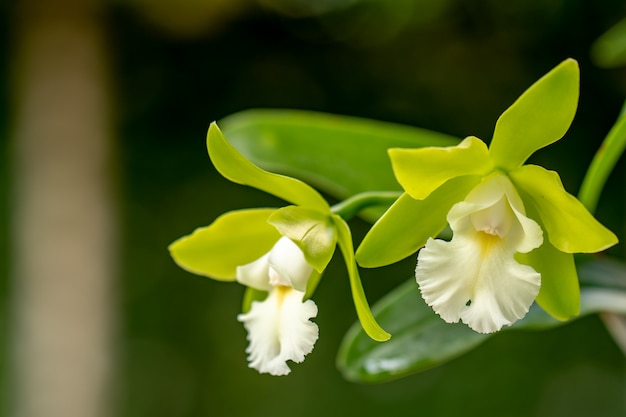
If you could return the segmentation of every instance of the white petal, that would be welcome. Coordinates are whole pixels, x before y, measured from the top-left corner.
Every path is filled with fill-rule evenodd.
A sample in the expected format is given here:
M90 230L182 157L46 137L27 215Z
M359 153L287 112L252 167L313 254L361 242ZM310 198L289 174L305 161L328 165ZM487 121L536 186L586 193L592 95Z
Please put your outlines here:
M236 280L240 283L249 287L264 291L269 291L273 288L270 284L269 267L269 252L260 258L248 264L242 266L238 266L236 270Z
M274 246L270 252L268 261L272 270L270 274L271 281L273 285L283 285L290 286L299 291L305 292L308 280L313 270L312 266L308 264L301 249L292 241L286 237L282 237Z
M287 375L291 370L285 361L290 360L297 363L302 362L307 354L311 352L318 337L318 326L309 320L317 316L317 307L312 300L302 301L303 293L288 287L278 286L271 291L267 299L261 302L253 302L249 313L238 315L238 320L242 322L248 333L249 344L246 350L250 367L255 369L261 373L268 373L272 375Z

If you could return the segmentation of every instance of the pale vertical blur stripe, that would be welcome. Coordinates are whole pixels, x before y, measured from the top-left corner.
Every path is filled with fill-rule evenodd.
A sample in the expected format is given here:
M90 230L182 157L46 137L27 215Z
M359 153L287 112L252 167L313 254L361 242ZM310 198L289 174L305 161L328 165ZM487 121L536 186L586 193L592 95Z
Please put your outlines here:
M115 228L114 207L111 200L110 149L111 130L106 51L100 17L95 3L83 0L58 0L36 1L22 0L15 19L13 73L14 96L13 175L13 197L12 334L11 395L10 416L22 417L99 417L110 415L111 407L109 395L113 360L113 293Z

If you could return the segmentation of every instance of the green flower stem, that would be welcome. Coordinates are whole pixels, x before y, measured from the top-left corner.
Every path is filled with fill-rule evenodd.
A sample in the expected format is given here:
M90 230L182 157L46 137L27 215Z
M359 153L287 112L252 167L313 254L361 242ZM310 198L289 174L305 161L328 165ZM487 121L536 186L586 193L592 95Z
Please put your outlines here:
M581 186L578 197L579 199L592 214L595 210L602 190L607 179L626 147L626 102L618 119L607 135L592 161L586 174Z
M365 192L357 194L332 206L331 211L345 220L351 219L364 209L376 206L388 206L397 200L403 192Z

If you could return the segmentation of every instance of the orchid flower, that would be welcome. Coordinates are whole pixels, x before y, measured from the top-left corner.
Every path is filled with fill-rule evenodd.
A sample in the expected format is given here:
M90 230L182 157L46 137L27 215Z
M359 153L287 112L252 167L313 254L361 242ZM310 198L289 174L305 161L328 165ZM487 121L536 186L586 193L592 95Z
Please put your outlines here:
M226 178L236 183L251 186L270 193L293 204L279 209L266 208L248 209L229 212L217 218L213 223L175 241L169 247L171 255L177 264L190 272L223 281L237 281L247 287L242 313L238 317L248 332L249 344L247 348L249 366L262 373L285 375L291 371L286 361L301 362L311 352L318 337L318 326L310 320L317 315L317 306L310 298L319 282L321 275L334 254L335 247L339 245L348 269L357 314L365 330L374 340L383 341L390 337L375 321L370 311L358 273L350 230L347 224L313 188L296 179L264 171L245 158L226 139L216 124L212 122L207 135L208 153L217 170Z
M576 60L567 59L531 86L497 121L490 147L478 138L470 136L456 146L413 149L390 149L389 153L395 175L405 192L376 223L357 250L357 261L364 267L384 266L400 260L419 250L416 271L416 280L425 301L447 322L464 322L477 332L491 333L511 324L525 315L534 301L555 318L564 320L579 314L580 294L573 253L590 253L604 250L617 242L616 236L597 221L576 198L566 192L557 173L535 165L523 165L531 154L563 137L575 116L579 91L579 70ZM449 242L436 238L447 222L454 234Z

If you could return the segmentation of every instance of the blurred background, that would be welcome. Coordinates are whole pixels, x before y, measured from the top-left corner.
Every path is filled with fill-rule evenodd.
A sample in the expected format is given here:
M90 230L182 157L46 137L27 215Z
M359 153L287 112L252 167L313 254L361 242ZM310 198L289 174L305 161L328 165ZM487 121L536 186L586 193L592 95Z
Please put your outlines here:
M265 376L247 368L245 330L236 320L244 288L191 275L177 267L167 253L168 244L228 210L282 204L271 196L227 182L216 173L206 154L205 137L209 122L241 110L259 107L308 109L408 124L463 137L472 134L489 141L496 119L530 84L568 56L579 60L582 75L579 111L566 139L536 153L531 161L559 171L567 190L575 194L595 151L617 117L626 94L626 69L601 67L589 57L593 41L626 15L624 1L522 0L178 0L18 0L0 3L1 31L0 186L0 416L59 417L123 416L128 417L395 415L528 417L581 416L623 417L626 413L626 360L598 317L588 317L547 332L506 332L454 361L424 373L381 385L360 385L344 381L333 363L342 336L356 318L342 261L334 258L316 294L320 338L313 352L285 378ZM597 216L624 241L626 237L623 157L603 194ZM371 303L411 276L414 259L392 267L361 272ZM352 221L357 244L369 225ZM624 243L610 250L614 256L625 259Z

